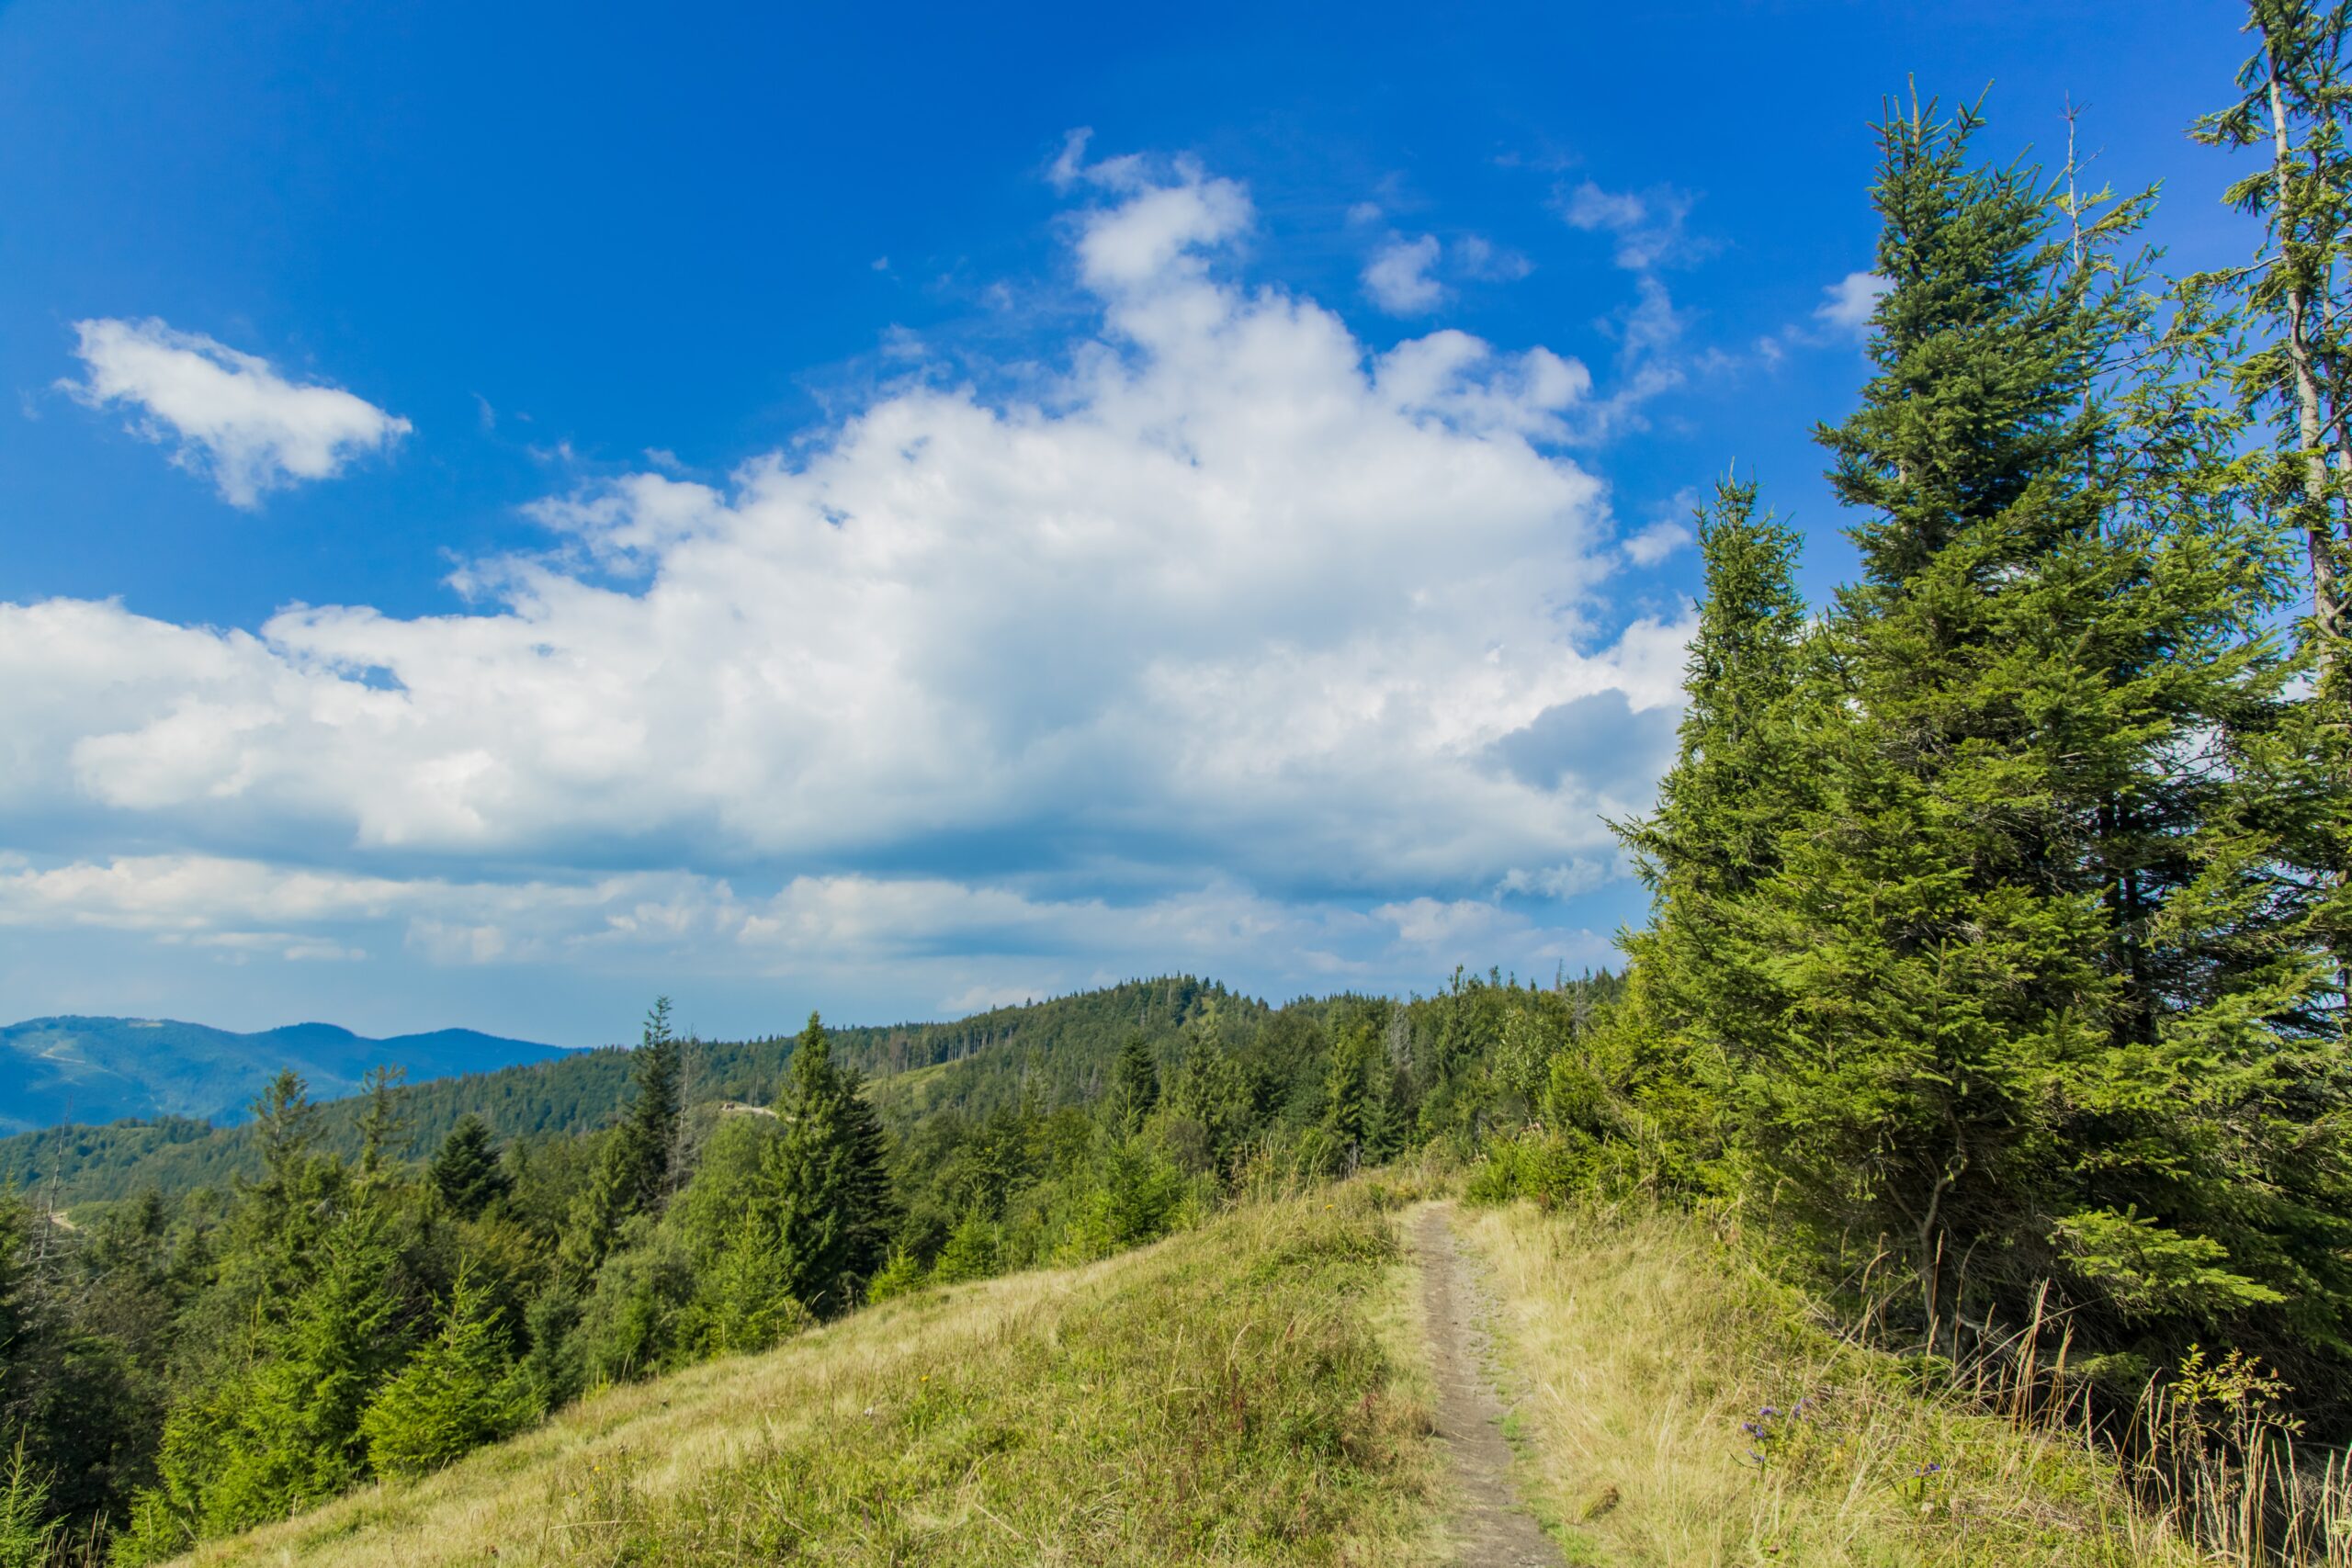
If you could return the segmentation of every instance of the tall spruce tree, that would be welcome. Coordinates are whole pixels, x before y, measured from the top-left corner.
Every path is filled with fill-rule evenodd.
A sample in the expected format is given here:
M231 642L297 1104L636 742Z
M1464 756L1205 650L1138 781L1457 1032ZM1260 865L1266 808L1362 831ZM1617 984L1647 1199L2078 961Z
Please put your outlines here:
M1395 1074L1381 1032L1382 1019L1367 1010L1356 1010L1339 1023L1325 1077L1324 1128L1335 1143L1345 1171L1351 1172L1361 1165L1378 1162L1393 1152L1396 1131L1391 1100Z
M368 1106L361 1122L362 1147L358 1173L367 1179L378 1177L388 1159L398 1159L405 1155L412 1136L406 1108L405 1067L379 1065L370 1069L362 1082Z
M1758 1007L1774 1005L1742 987L1743 968L1723 962L1727 947L1739 941L1742 903L1780 864L1780 840L1793 814L1815 800L1815 765L1802 702L1818 694L1804 678L1807 619L1792 577L1801 545L1795 532L1758 509L1758 486L1726 476L1695 518L1704 572L1698 624L1685 664L1686 700L1676 761L1661 782L1657 807L1646 818L1617 827L1653 897L1651 925L1626 943L1638 976L1636 1004L1656 1041L1657 1072L1679 1079L1717 1080L1724 1041L1754 1032Z
M835 1065L821 1020L813 1011L789 1062L786 1089L776 1108L785 1131L769 1150L767 1178L774 1199L775 1231L787 1261L789 1294L813 1311L830 1315L862 1301L865 1283L886 1261L897 1212L888 1179L885 1141L878 1117L862 1094L858 1076Z
M2182 399L2118 390L2119 365L2145 346L2146 308L2134 276L2104 258L2143 206L2121 203L2088 230L2081 265L2036 170L1978 162L1973 109L1948 118L1916 103L1881 127L1879 273L1889 281L1870 348L1876 372L1854 417L1822 433L1866 571L1832 615L1804 711L1814 775L1750 892L1726 885L1724 990L1741 1003L1715 1014L1745 1138L1777 1190L1823 1231L1891 1250L1914 1278L1918 1326L1949 1353L1990 1307L2017 1308L2041 1280L2056 1280L2083 1324L2120 1341L2159 1326L2296 1310L2325 1333L2334 1243L2318 1187L2278 1201L2281 1095L2320 1092L2268 1022L2294 998L2294 968L2239 961L2224 886L2253 862L2238 829L2250 816L2231 737L2274 708L2282 673L2262 633L2276 565L2267 538L2230 505L2195 506L2205 447L2181 437Z
M2347 626L2343 581L2346 543L2352 534L2352 315L2346 265L2352 254L2352 79L2347 79L2345 54L2352 31L2352 3L2307 0L2250 0L2245 27L2258 46L2238 73L2239 100L2198 122L2191 133L2205 143L2233 150L2257 148L2269 154L2268 164L2232 185L2224 199L2265 224L2265 256L2250 269L2197 280L2209 288L2238 283L2245 303L2268 329L2237 369L2247 402L2275 413L2279 488L2291 493L2290 513L2303 538L2320 663L2332 674L2341 663Z
M512 1179L503 1167L487 1123L478 1115L469 1111L459 1118L428 1166L427 1178L449 1211L466 1220L475 1218L512 1190Z
M1159 1101L1160 1088L1159 1071L1148 1041L1140 1032L1130 1034L1123 1044L1114 1070L1113 1079L1104 1114L1129 1134L1139 1132Z
M671 1001L662 996L648 1014L633 1061L633 1094L628 1116L605 1134L595 1168L566 1221L560 1254L566 1265L583 1273L593 1273L608 1255L623 1224L635 1214L656 1211L668 1195L674 1166L683 1091L681 1045L670 1030Z

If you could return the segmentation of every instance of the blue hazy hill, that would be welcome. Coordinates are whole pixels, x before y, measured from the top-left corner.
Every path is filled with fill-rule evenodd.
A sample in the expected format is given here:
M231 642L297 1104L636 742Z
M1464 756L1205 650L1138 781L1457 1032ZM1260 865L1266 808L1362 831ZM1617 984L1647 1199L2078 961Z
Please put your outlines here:
M557 1047L508 1039L459 1028L374 1040L328 1023L304 1022L253 1033L239 1033L176 1021L72 1016L34 1019L0 1029L0 1132L21 1132L69 1122L103 1123L127 1118L183 1117L234 1122L271 1076L288 1066L304 1077L314 1098L323 1100L356 1092L364 1075L378 1064L404 1067L411 1081L491 1070L566 1055Z

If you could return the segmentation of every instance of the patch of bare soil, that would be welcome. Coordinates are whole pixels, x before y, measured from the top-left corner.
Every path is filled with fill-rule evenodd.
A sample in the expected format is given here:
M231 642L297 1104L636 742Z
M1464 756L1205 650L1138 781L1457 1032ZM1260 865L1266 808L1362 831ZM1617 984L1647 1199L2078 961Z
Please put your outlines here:
M1415 1225L1414 1247L1420 1269L1424 1312L1438 1395L1436 1427L1449 1451L1453 1502L1453 1534L1461 1568L1566 1568L1559 1548L1520 1503L1510 1480L1512 1452L1500 1427L1506 1411L1494 1385L1492 1340L1487 1325L1491 1310L1456 1240L1451 1204L1440 1203L1423 1210Z

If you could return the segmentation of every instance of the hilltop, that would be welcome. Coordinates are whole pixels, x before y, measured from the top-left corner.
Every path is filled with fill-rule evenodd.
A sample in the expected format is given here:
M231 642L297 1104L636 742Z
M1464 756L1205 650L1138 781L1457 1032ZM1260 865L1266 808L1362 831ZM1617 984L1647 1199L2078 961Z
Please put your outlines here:
M0 1029L0 1130L16 1133L74 1122L105 1123L125 1119L187 1118L224 1122L238 1120L272 1075L288 1067L304 1076L315 1099L329 1100L356 1093L367 1072L379 1066L398 1066L414 1081L553 1060L565 1054L556 1047L457 1028L375 1039L327 1022L304 1022L246 1034L179 1021L60 1015L24 1021Z

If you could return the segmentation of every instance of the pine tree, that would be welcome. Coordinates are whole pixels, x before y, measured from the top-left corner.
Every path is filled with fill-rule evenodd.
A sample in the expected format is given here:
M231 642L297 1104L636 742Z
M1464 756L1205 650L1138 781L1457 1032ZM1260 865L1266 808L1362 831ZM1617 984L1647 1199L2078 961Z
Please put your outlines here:
M633 1096L628 1116L605 1134L589 1184L567 1217L560 1255L566 1265L583 1274L593 1273L605 1261L623 1224L633 1215L656 1211L668 1195L681 1110L682 1067L680 1044L669 1031L670 1003L663 996L649 1013L633 1063Z
M1095 1258L1152 1239L1166 1231L1184 1196L1182 1175L1147 1137L1106 1138L1096 1156L1092 1187L1064 1246L1076 1259Z
M862 1299L865 1281L884 1263L897 1214L889 1186L882 1129L854 1075L836 1066L820 1019L813 1012L790 1060L786 1090L777 1106L784 1134L770 1151L768 1178L774 1196L776 1228L787 1263L787 1290L791 1297L821 1313L840 1312Z
M867 1304L876 1304L910 1292L921 1287L924 1280L922 1267L914 1255L903 1247L894 1247L881 1269L868 1280L866 1297Z
M370 1463L379 1475L413 1478L444 1467L473 1450L511 1434L528 1417L529 1403L497 1322L490 1293L461 1263L436 1334L373 1396L359 1422Z
M931 1279L941 1285L992 1277L999 1269L1002 1233L977 1205L968 1209L935 1260Z
M641 1212L656 1209L668 1195L674 1168L683 1089L682 1045L670 1030L671 1005L668 997L661 997L647 1016L634 1062L634 1095L629 1121L633 1156L639 1161L637 1206Z
M2264 222L2263 254L2249 267L2192 278L2186 291L2192 311L2221 301L2238 308L2255 328L2254 344L2233 366L2241 409L2270 423L2272 442L2257 484L2268 497L2278 497L2301 540L2310 606L2302 649L2316 675L2315 701L2307 705L2295 748L2313 769L2325 801L2310 831L2284 852L2314 880L2310 927L2333 953L2335 1029L2352 1030L2352 78L2346 53L2352 38L2352 5L2344 0L2249 0L2246 27L2259 47L2237 74L2239 99L2191 129L2197 140L2228 150L2261 149L2269 161L2229 187L2224 199Z
M1164 1140L1186 1168L1196 1172L1227 1172L1250 1124L1251 1092L1238 1064L1224 1037L1223 1015L1215 997L1204 998L1189 1023L1185 1051L1160 1095Z
M579 1293L568 1280L559 1278L530 1301L525 1314L525 1326L528 1348L518 1368L517 1380L529 1408L545 1415L576 1398L587 1382L584 1352L578 1331L583 1313Z
M1351 1173L1363 1164L1376 1163L1393 1152L1395 1128L1390 1100L1394 1073L1380 1030L1380 1019L1366 1010L1356 1010L1340 1022L1324 1083L1326 1101L1323 1126L1339 1149L1343 1170Z
M460 1218L474 1219L512 1190L512 1181L492 1145L490 1129L481 1117L469 1111L457 1122L428 1168L428 1179L445 1204Z
M254 1367L229 1396L214 1402L216 1452L205 1457L212 1471L200 1489L201 1533L209 1536L248 1528L327 1500L365 1474L367 1447L359 1426L363 1412L402 1349L391 1328L397 1303L391 1281L395 1258L386 1217L376 1202L363 1199L345 1212L327 1234L313 1280L265 1335Z
M701 1352L709 1355L748 1353L764 1349L811 1323L808 1312L790 1294L786 1256L771 1228L754 1216L739 1223L697 1274L695 1337Z
M28 1450L26 1437L19 1431L6 1456L0 1458L0 1568L47 1568L62 1522L51 1515L48 1478Z
M362 1085L368 1105L361 1122L362 1148L358 1169L363 1179L377 1177L387 1159L397 1159L408 1151L410 1133L405 1106L405 1068L380 1065L369 1070Z
M2239 101L2198 121L2193 135L2223 149L2259 148L2270 153L2270 164L2231 186L2225 199L2265 222L2266 258L2245 273L2197 279L2207 288L2242 278L2245 303L2270 329L2263 344L2238 367L2248 405L2276 411L2283 486L2296 495L2290 510L2304 542L2319 660L2332 679L2341 665L2347 626L2342 578L2346 531L2352 520L2352 323L2346 265L2352 255L2352 81L2346 77L2345 52L2352 29L2352 5L2308 0L2250 0L2246 28L2259 46L2238 73Z
M289 1186L315 1138L317 1109L309 1100L305 1081L290 1069L281 1069L251 1105L255 1138L265 1168L265 1185Z
M1781 863L1780 839L1794 815L1815 802L1815 763L1805 704L1817 695L1807 679L1807 614L1792 580L1800 545L1794 531L1758 510L1758 486L1726 477L1695 518L1704 572L1698 628L1689 649L1677 760L1660 784L1657 805L1646 819L1615 826L1652 894L1651 925L1626 943L1636 974L1630 1004L1640 1016L1642 1047L1613 1089L1649 1104L1689 1154L1703 1160L1715 1151L1711 1101L1722 1092L1724 1055L1768 1024L1780 998L1769 985L1759 995L1748 966L1724 960L1747 936L1740 926L1747 901ZM1555 1127L1591 1126L1601 1089L1579 1065L1550 1097Z
M1147 1040L1139 1032L1130 1034L1122 1045L1103 1113L1128 1134L1138 1133L1159 1101L1160 1086L1157 1066Z

